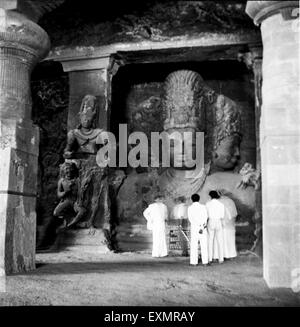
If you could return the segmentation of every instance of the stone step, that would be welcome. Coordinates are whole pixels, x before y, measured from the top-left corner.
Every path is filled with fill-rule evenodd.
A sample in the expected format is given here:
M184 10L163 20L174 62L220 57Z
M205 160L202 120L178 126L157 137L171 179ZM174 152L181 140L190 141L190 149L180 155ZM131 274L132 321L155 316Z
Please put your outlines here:
M60 234L59 239L60 237L60 244L69 245L101 245L105 240L104 234L102 229L75 229L73 230L68 230Z
M77 247L84 247L88 248L92 251L98 251L107 252L107 248L103 231L102 229L75 229L71 230L68 230L59 234L54 247L59 250L64 249L71 249ZM146 229L146 224L130 224L128 223L117 226L117 239L119 248L123 251L149 251L152 247L152 232ZM249 233L249 226L244 226L236 227L236 241L238 249L247 249L252 247L253 243L253 239ZM167 243L170 244L170 237L169 232L173 229L177 230L175 225L168 225L166 229L167 231ZM179 251L174 243L174 242L178 241L178 237L174 236L172 240L171 252Z

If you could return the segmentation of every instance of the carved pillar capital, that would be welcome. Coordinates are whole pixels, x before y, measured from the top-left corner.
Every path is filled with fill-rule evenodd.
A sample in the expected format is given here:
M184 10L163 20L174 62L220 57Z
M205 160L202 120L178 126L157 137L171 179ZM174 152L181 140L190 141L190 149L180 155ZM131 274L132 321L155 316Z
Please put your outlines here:
M50 47L50 42L47 34L42 28L19 13L0 8L0 101L0 118L15 119L25 119L30 120L31 116L30 76L31 71L36 63L47 54Z
M1 8L5 10L12 10L17 9L18 4L18 0L1 0L0 5Z
M67 72L88 71L95 70L108 69L111 63L110 56L110 54L104 54L103 56L91 57L93 56L88 56L85 50L85 52L84 56L80 56L76 54L67 57L63 57L54 60L61 62L64 71Z
M32 58L33 63L41 59L46 56L49 51L50 47L50 42L49 38L47 34L41 27L18 12L7 10L0 8L0 47L1 49L5 48L13 53L16 51L22 51L22 52L28 60Z
M262 21L269 17L279 13L282 14L283 20L288 20L297 18L299 11L296 12L297 8L299 8L299 1L247 1L246 9L246 13L253 19L255 25L260 25Z
M248 69L252 70L256 69L260 64L261 66L262 58L262 48L261 44L256 44L258 45L249 45L249 51L247 52L239 53L238 56L238 60L244 62L246 65Z

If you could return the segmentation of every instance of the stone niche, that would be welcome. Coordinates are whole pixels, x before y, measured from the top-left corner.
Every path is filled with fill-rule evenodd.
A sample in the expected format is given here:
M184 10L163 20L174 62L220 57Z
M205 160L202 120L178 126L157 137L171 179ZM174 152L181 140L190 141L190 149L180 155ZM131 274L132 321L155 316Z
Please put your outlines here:
M253 77L244 64L237 61L239 52L249 51L249 44L260 42L260 34L244 11L244 1L233 4L220 2L178 2L142 1L139 6L126 4L99 12L92 6L82 6L81 1L65 1L63 5L41 19L40 23L49 34L52 44L52 49L47 59L62 62L68 74L59 73L47 80L47 75L53 76L54 69L35 79L33 86L34 103L37 123L42 130L42 140L40 148L38 215L38 248L46 248L55 241L55 220L52 215L57 204L56 187L59 176L59 165L64 162L63 151L69 130L76 128L79 108L83 95L90 94L97 96L101 109L97 128L110 129L118 137L118 128L121 123L128 123L128 132L143 131L149 136L150 132L164 130L164 111L162 107L163 84L170 73L183 69L199 73L207 88L230 99L242 110L242 136L239 150L240 158L236 165L224 171L212 166L207 173L205 188L201 178L196 191L203 192L202 197L205 202L208 188L218 186L220 179L226 186L231 181L241 217L237 231L238 247L250 248L255 238L253 231L253 187L235 190L235 182L240 180L239 170L246 163L256 165L254 86ZM168 175L168 170L145 168L118 167L109 171L108 177L112 235L116 235L121 250L149 249L151 245L151 236L146 229L145 219L141 216L143 210L161 184L161 176ZM205 118L201 117L206 137L205 144L212 144L207 140L214 136ZM89 230L83 230L77 234L79 244L91 241ZM211 152L209 146L205 146L205 160L208 161ZM86 63L73 71L71 67L75 62ZM97 234L101 228L101 223L94 239L99 243L103 236ZM173 207L169 196L168 207ZM102 64L107 61L107 66L103 69ZM69 230L69 234L75 233L75 229ZM36 71L43 70L40 64ZM47 96L52 92L52 100ZM210 110L203 113L210 115ZM181 179L175 179L179 184ZM65 241L68 233L64 234Z
M92 232L90 228L69 228L62 232L58 232L61 219L54 216L54 212L60 201L57 196L57 188L58 182L61 176L61 168L65 161L64 152L67 144L68 132L70 131L69 124L72 119L78 124L78 113L70 113L69 106L70 108L69 79L68 74L64 73L61 64L53 61L45 61L37 66L32 75L32 81L31 85L33 101L33 120L40 130L39 160L38 175L37 220L37 251L51 250L52 251L61 250L71 247L75 249L78 245L82 249L93 249L106 251L105 238L103 231L97 221ZM100 206L97 215L97 219L101 220L104 215L102 206ZM71 220L73 213L69 210L65 212ZM83 171L89 176L89 167ZM109 201L103 201L101 196L101 201L109 205ZM75 103L71 103L72 110ZM83 220L87 220L88 217L83 217ZM91 201L95 200L91 196Z
M226 170L210 168L205 184L198 187L204 203L207 199L208 190L220 185L235 189L233 197L236 201L240 217L237 223L237 245L239 250L251 249L255 240L253 219L254 211L253 204L254 188L250 186L246 190L236 189L232 176L239 182L240 176L238 172L246 161L255 167L256 157L254 93L253 76L243 63L233 60L215 61L191 61L167 63L127 64L120 68L112 81L110 128L118 140L119 124L128 124L128 133L141 130L149 137L151 132L160 132L164 130L164 115L162 105L164 93L164 82L170 73L180 70L190 70L200 74L206 86L234 101L241 110L241 130L240 157L234 168ZM59 165L64 162L63 153L66 143L68 130L67 125L68 121L69 81L60 64L46 61L37 66L32 76L33 112L33 120L40 128L41 139L40 144L37 213L37 249L42 250L54 245L57 239L56 230L57 226L52 212L59 201L56 193L59 176ZM156 191L160 190L159 180L165 169L160 168L124 168L110 169L109 178L112 221L117 235L117 246L124 251L150 250L151 246L151 234L146 229L146 223L142 213ZM92 238L85 235L83 230L73 245L90 244ZM174 228L174 222L170 215L169 229ZM209 135L209 124L205 124L204 132ZM171 212L173 203L169 201L168 205ZM203 119L210 115L206 112Z
M233 60L219 61L204 61L200 62L192 61L169 63L159 63L128 65L121 67L113 79L112 86L111 130L118 137L118 124L128 124L128 133L135 131L143 131L148 137L151 132L162 132L164 128L164 117L162 100L164 95L164 82L170 73L180 70L189 70L199 73L208 88L234 101L241 111L241 140L239 148L239 159L235 166L228 169L219 169L213 165L210 168L204 184L199 186L198 192L205 204L209 190L214 188L227 189L236 203L240 217L237 223L237 244L238 250L247 250L252 248L255 239L253 218L254 214L254 188L250 186L243 190L236 188L236 182L240 180L239 171L245 163L249 163L255 168L256 162L255 113L253 76L243 63ZM116 203L117 236L119 247L123 250L145 250L151 248L151 234L146 229L142 212L151 201L154 193L161 190L160 181L164 173L164 168L147 168L139 167L135 168L122 168L126 176L117 194ZM209 125L206 121L210 114L207 109L203 117L205 136L210 134ZM169 230L174 229L174 222L170 214L168 225ZM173 205L172 200L167 199L170 212ZM205 161L207 163L209 154L205 152ZM209 143L205 141L205 147Z

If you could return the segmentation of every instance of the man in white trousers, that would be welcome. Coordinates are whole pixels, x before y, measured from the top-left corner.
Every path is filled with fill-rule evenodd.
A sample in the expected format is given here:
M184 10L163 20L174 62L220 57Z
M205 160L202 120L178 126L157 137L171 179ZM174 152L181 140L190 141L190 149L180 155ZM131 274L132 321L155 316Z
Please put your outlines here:
M223 236L224 258L227 259L231 259L237 256L236 245L236 239L235 234L236 230L235 227L235 223L237 215L237 211L236 206L233 200L227 196L223 195L219 192L221 196L220 198L220 202L224 204L225 208L225 212L223 232Z
M159 195L155 197L155 202L151 204L144 210L143 214L147 221L147 228L152 230L153 243L152 252L152 257L164 257L168 255L166 236L165 222L168 217L168 210L166 205L162 201L162 196Z
M208 244L209 258L209 262L212 262L214 249L214 240L216 237L216 241L218 252L218 259L219 263L224 263L223 244L223 231L225 211L225 206L221 203L219 199L220 197L217 191L214 190L209 192L209 196L211 197L211 200L207 202L206 206L208 214L208 226L209 240Z
M198 265L198 244L200 240L201 255L202 264L207 266L208 262L208 253L207 230L207 222L208 218L207 211L205 205L199 204L200 196L197 194L193 194L191 198L193 203L188 209L188 218L190 222L191 226L190 254L190 264L196 266Z

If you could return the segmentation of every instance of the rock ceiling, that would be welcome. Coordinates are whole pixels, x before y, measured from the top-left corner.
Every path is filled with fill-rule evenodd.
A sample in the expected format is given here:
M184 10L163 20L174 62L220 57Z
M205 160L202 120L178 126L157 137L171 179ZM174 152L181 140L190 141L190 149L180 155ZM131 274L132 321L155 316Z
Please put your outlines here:
M145 40L159 42L178 37L192 38L202 33L210 32L237 33L256 30L250 18L246 15L245 10L246 1L233 2L191 1L160 1L148 0L136 2L125 1L121 2L110 1L110 6L99 5L100 1L84 0L86 1L70 0L21 0L25 12L32 11L38 19L40 25L48 32L53 46L86 46L91 45L96 46L120 42L137 42Z

